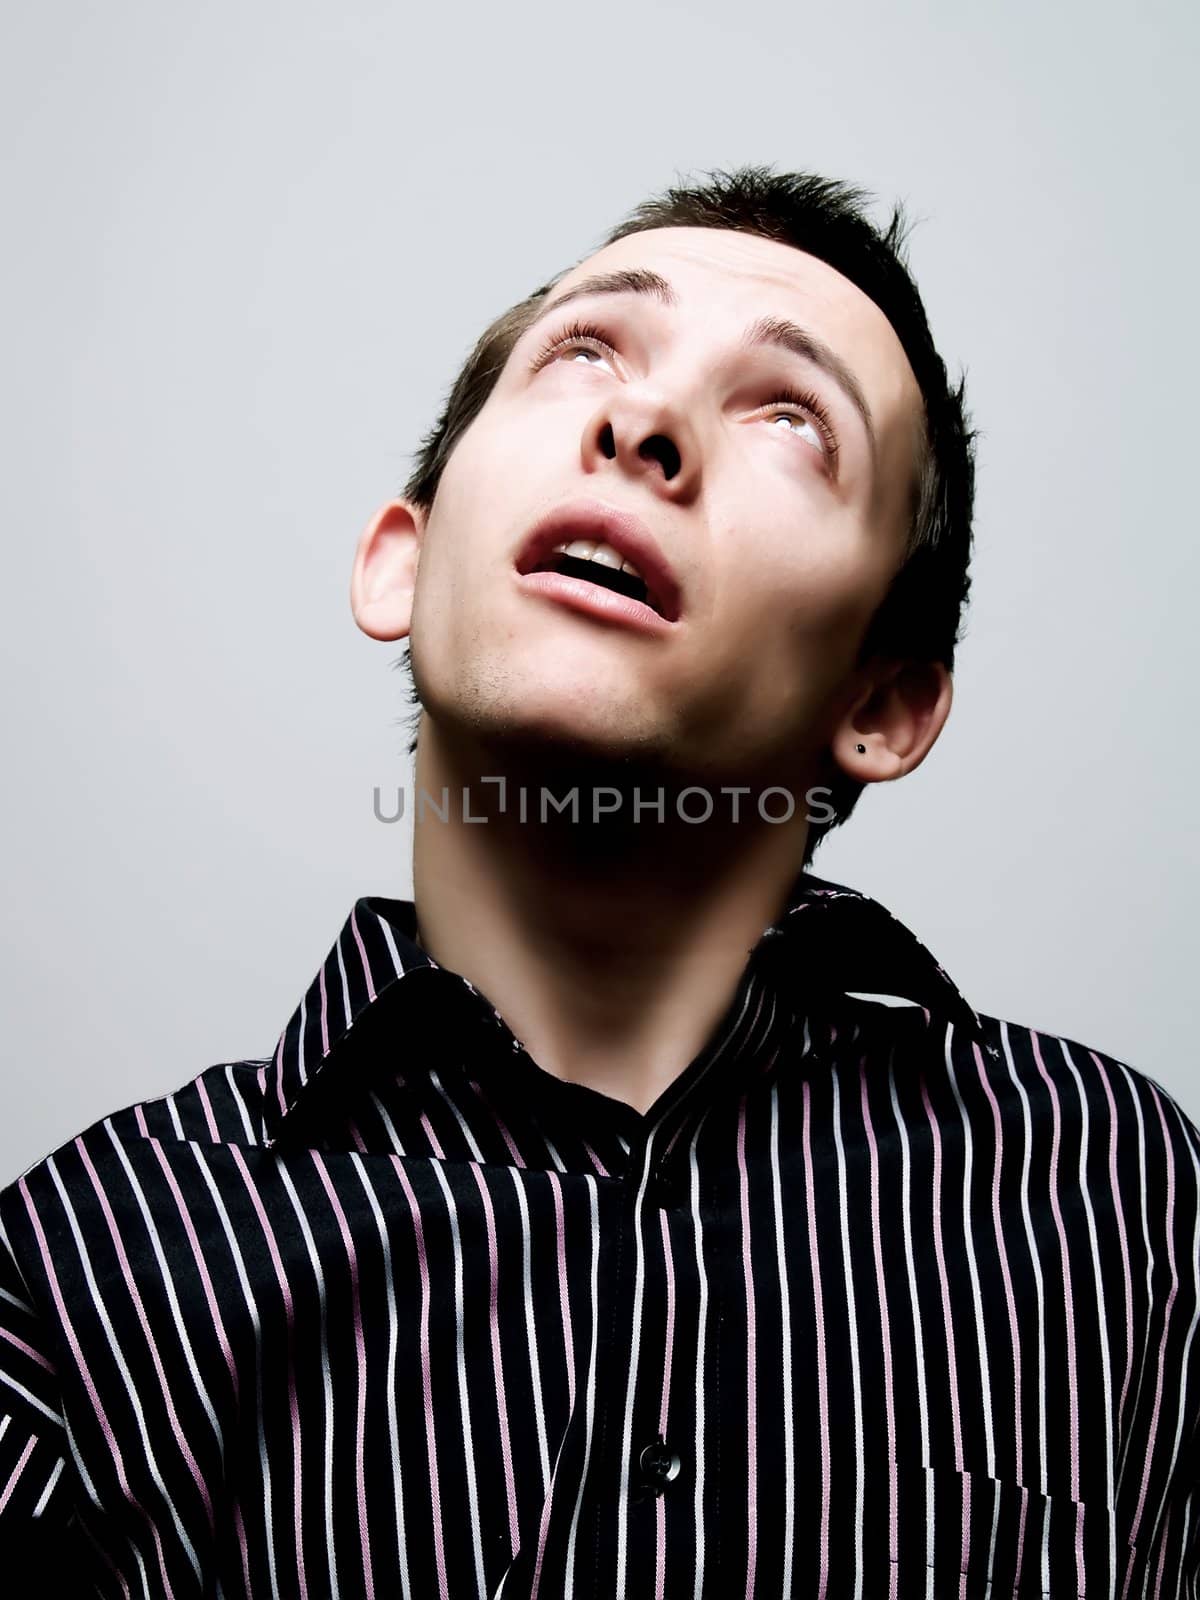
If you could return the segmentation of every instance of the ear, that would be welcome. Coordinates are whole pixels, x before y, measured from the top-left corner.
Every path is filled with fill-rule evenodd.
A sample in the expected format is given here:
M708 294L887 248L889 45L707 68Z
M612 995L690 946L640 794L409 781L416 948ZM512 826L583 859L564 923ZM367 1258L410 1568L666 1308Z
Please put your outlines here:
M862 782L891 781L908 773L920 764L937 739L949 713L953 694L952 677L940 662L892 662L876 660L862 670L858 690L834 730L830 751L844 773Z
M351 580L351 606L358 627L370 637L380 640L395 640L408 636L420 545L424 530L423 513L406 501L398 500L387 503L366 526L357 545Z

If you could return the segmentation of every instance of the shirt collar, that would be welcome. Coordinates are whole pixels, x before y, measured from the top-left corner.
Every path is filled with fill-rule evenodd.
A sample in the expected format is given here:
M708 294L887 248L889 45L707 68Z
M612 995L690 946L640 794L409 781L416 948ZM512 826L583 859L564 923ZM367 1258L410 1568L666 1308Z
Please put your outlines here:
M438 965L418 943L414 902L372 896L359 899L279 1038L273 1058L260 1069L268 1145L273 1144L317 1077L326 1078L341 1045L369 1011L375 1019L383 1008L391 1014L389 1038L403 1043L406 1007L440 981L447 987L446 1004L480 1009L494 1019L500 1015L466 978ZM780 976L803 978L804 989L889 995L908 1000L981 1036L980 1018L930 952L886 907L856 889L802 871L791 886L783 914L764 932L752 954Z

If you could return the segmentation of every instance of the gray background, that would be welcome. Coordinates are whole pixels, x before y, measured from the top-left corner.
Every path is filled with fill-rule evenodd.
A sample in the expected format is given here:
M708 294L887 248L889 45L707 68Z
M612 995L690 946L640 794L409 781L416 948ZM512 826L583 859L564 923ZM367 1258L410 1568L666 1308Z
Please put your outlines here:
M447 6L7 6L0 40L3 506L3 1077L0 1089L0 1181L115 1106L168 1090L216 1060L267 1054L357 894L409 894L409 835L373 820L372 790L406 778L398 652L355 631L346 594L358 529L398 484L459 363L488 318L590 248L628 208L676 177L751 160L826 171L907 201L919 219L910 253L943 354L965 367L981 438L975 592L947 731L917 774L866 796L851 824L818 852L813 869L876 894L923 937L977 1007L1103 1048L1149 1073L1200 1116L1195 1040L1196 528L1196 11L1179 5L777 5Z

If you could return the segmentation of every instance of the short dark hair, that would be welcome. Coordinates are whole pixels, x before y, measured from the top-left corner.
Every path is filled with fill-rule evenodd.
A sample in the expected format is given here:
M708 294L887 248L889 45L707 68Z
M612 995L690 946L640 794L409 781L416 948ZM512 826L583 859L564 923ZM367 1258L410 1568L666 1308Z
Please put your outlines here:
M873 197L857 186L807 173L779 173L763 165L710 173L695 187L672 187L638 205L595 249L637 232L669 227L710 227L753 234L790 245L825 262L865 293L887 317L907 356L924 401L923 429L904 559L869 626L859 652L860 665L873 655L940 663L951 671L968 594L974 491L974 437L965 408L963 378L952 386L932 338L924 307L904 256L909 225L901 205L896 205L885 228L876 227L865 212ZM444 469L459 439L482 409L519 338L537 315L548 294L571 268L565 269L494 320L479 339L452 386L439 421L422 441L403 496L426 513L431 510ZM838 770L830 774L832 821L811 824L803 864L807 866L820 839L851 814L864 786ZM411 701L420 704L414 682Z

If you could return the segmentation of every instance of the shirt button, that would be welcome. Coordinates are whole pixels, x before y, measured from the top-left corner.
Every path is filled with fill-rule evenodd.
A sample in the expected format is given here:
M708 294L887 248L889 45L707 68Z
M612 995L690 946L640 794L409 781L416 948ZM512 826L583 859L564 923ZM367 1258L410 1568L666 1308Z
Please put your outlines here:
M681 1470L681 1460L677 1453L669 1449L661 1436L643 1449L639 1458L639 1465L646 1482L656 1493L660 1493L677 1478Z

